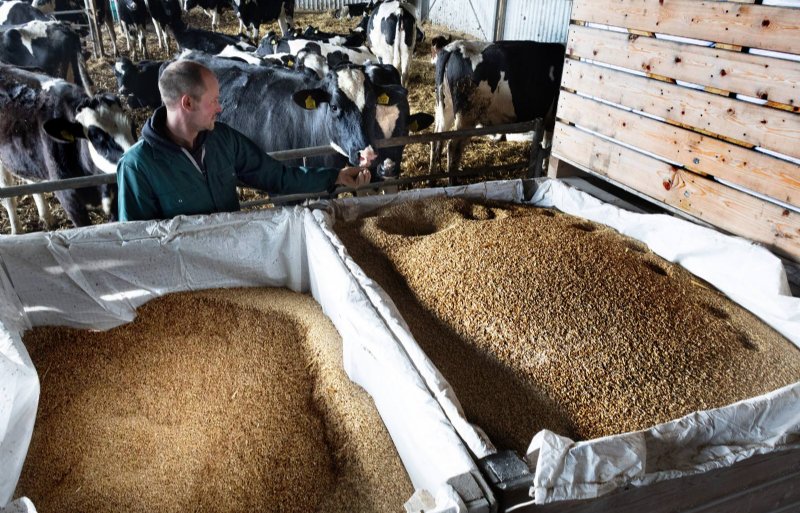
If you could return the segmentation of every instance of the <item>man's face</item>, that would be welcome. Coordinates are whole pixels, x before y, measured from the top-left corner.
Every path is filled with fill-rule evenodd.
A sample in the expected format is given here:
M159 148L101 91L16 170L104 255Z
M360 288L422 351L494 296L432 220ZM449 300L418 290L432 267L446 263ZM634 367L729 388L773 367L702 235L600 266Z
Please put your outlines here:
M198 130L213 130L217 116L222 110L219 101L220 94L218 81L214 75L210 73L204 73L205 92L195 104L194 115L194 120Z

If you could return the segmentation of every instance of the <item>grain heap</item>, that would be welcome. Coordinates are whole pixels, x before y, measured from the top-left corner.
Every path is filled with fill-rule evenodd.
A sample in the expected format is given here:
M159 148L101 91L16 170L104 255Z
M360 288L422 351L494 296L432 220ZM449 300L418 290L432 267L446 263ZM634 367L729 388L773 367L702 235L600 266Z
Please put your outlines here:
M31 497L40 512L105 511L298 511L400 511L413 489L369 395L348 379L342 368L341 338L312 298L277 289L232 289L169 295L145 304L134 322L103 333L61 328L37 328L25 334L24 341L40 374L42 391L33 439L16 493Z
M661 259L643 245L606 227L549 209L442 199L393 205L368 218L334 226L354 260L391 295L419 344L455 389L468 419L482 427L496 445L523 453L535 433L543 427L578 440L647 428L694 411L717 407L776 389L800 379L800 350L749 313L678 266Z

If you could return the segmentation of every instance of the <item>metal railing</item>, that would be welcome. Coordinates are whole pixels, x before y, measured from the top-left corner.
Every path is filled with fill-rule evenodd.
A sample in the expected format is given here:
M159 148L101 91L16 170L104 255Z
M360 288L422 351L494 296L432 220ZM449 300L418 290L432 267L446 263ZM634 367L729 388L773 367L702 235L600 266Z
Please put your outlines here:
M527 176L532 177L540 176L544 157L540 147L543 131L543 123L540 118L534 121L446 132L425 134L387 139L377 141L373 144L377 149L412 144L422 144L438 141L488 135L532 132L531 143L531 152L527 165ZM413 183L445 179L490 176L501 172L520 168L522 164L506 164L498 166L468 169L455 173L440 173L398 178L363 185L357 188L341 186L330 193L322 192L272 196L267 199L252 200L240 203L242 208L249 208L262 205L277 205L311 199L335 197L340 194L392 188ZM102 174L0 188L0 198L15 197L30 194L47 193L63 190L97 186L116 183L117 179L116 174ZM270 156L280 161L303 159L337 153L331 146L317 146L297 149L269 152Z

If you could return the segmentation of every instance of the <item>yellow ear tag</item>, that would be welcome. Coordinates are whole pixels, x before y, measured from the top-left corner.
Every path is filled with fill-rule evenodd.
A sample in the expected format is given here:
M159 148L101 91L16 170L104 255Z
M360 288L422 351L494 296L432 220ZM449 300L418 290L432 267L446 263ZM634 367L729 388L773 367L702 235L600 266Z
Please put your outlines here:
M271 39L270 42L271 45L273 46L277 44L277 41L275 39Z
M309 95L306 99L305 101L305 105L306 109L312 110L317 108L317 105L313 97Z
M294 63L292 60L288 60L287 62L287 66L290 67L292 67Z
M63 129L60 133L61 138L69 142L74 142L75 139L73 135L69 132Z
M378 96L377 99L377 103L381 105L388 105L389 101L389 97L385 92Z
M414 132L418 130L418 125L416 121L413 121L409 126L409 131Z

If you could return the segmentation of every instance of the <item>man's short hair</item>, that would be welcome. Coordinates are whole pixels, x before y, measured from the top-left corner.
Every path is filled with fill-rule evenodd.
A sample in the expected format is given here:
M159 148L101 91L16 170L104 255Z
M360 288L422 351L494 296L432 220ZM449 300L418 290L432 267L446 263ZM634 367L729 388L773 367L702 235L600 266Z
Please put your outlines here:
M177 103L184 94L188 94L193 100L199 101L206 89L203 80L203 72L213 73L208 68L201 64L190 60L179 60L169 64L163 71L159 78L158 85L162 100L165 105L173 105Z

